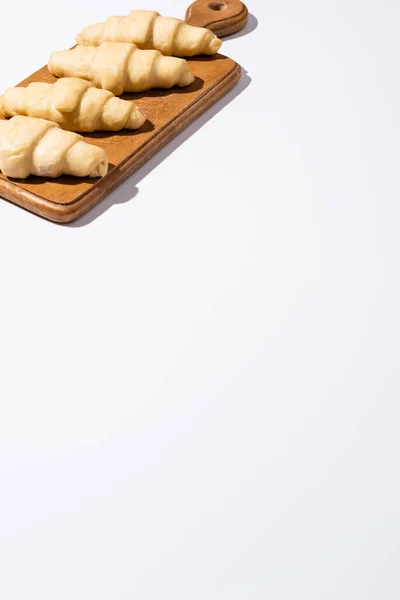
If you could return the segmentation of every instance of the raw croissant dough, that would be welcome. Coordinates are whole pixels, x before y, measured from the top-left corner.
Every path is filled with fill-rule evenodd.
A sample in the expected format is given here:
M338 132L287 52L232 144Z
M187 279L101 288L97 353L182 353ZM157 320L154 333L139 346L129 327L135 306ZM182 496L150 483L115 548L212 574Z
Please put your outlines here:
M45 120L22 116L16 116L9 120L0 120L0 169L5 176L17 178L26 178L30 175L55 178L63 174L72 175L80 177L102 177L108 172L108 162L106 152L98 147L84 142L82 136L61 129L58 124Z
M99 88L111 91L116 95L120 95L124 92L136 92L148 90L152 88L169 88L175 85L182 86L190 85L194 79L187 62L183 59L172 57L166 57L156 50L139 50L135 44L105 42L98 47L92 46L77 46L72 50L52 52L48 65L50 72L58 77L79 77L91 81Z
M193 56L199 54L215 54L221 46L222 42L208 29L192 26L179 19L159 16L159 12L143 10L133 10L128 16L120 17L111 17L102 23L87 26L82 33L76 37L77 44L97 46L106 41L119 42L128 42L136 44L140 49L157 49L164 55L185 56Z
M59 79L55 84L34 82L29 84L26 88L20 87L9 88L0 99L0 111L7 117L21 115L51 120L59 124L62 128L70 131L91 132L98 130L104 130L117 131L123 128L136 129L142 126L146 119L143 114L134 103L118 99L109 91L97 89L92 83L76 78Z

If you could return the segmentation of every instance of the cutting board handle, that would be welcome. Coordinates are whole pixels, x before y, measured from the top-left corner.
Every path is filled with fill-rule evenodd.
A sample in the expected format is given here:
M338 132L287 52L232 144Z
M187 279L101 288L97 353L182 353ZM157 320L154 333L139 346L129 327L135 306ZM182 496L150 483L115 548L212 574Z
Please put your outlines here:
M207 28L214 32L218 37L227 36L240 30L246 25L248 18L248 8L239 0L197 0L187 9L186 16L186 22L189 24Z

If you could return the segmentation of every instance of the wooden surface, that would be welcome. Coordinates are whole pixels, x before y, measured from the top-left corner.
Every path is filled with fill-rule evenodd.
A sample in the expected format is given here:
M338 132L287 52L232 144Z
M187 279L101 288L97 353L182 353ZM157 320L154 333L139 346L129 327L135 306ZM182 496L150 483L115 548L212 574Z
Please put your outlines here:
M219 37L227 36L238 31L244 27L248 20L248 8L239 0L196 0L188 9L186 13L186 21L190 24L205 27L213 31Z
M128 177L182 130L231 89L240 79L241 69L233 60L221 55L210 57L197 57L188 61L196 80L188 88L173 88L169 90L157 90L136 94L124 94L123 98L135 101L148 118L141 130L114 133L100 132L84 135L85 140L101 147L106 151L110 163L108 174L100 179L83 179L63 176L57 179L46 179L33 176L25 180L9 179L0 173L0 196L9 200L45 218L59 222L71 222L88 211ZM24 86L33 81L52 82L56 80L49 72L46 66L18 84ZM233 0L238 5L243 3Z

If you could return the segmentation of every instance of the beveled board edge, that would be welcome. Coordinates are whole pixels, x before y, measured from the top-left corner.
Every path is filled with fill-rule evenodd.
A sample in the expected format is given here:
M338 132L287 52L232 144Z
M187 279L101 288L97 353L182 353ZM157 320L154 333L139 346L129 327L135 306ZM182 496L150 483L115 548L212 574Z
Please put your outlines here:
M187 10L185 19L187 23L197 26L208 28L219 37L227 36L237 32L244 28L248 21L248 10L246 5L239 0L225 0L219 1L201 0L197 0L191 4Z
M97 182L87 191L70 204L59 204L45 199L21 187L18 183L0 179L0 195L13 203L49 220L60 223L69 223L80 217L96 205L138 169L186 127L233 88L241 78L241 67L236 62L234 67L220 80L170 121L161 128L147 141L119 165L110 170L108 174Z

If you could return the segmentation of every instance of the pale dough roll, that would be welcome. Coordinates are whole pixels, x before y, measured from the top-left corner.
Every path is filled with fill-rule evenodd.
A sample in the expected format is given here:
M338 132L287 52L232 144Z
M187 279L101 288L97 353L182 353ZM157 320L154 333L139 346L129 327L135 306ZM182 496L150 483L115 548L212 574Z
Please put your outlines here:
M136 44L140 49L156 49L165 55L182 57L200 54L215 54L220 49L222 42L208 29L189 25L180 19L159 16L159 12L143 10L133 10L128 16L118 17L111 17L103 23L90 25L76 38L77 44L98 46L106 41L117 42L127 42Z
M47 119L58 123L63 129L71 131L88 132L99 130L117 131L124 128L131 129L136 129L142 126L146 119L134 102L126 101L117 98L109 91L98 89L90 82L76 78L59 79L55 84L32 82L26 88L16 87L7 89L2 99L3 113L7 118L18 115Z
M0 121L0 169L5 176L16 178L26 178L32 175L54 178L63 174L81 177L102 177L108 172L108 162L106 152L98 147L84 142L83 138L78 134L62 130L56 123L40 119L21 116L16 116L7 121Z
M106 42L98 46L78 46L71 50L54 52L51 56L48 65L50 72L58 77L79 77L92 82L99 88L110 91L118 96L124 92L139 92L154 88L169 88L175 85L180 86L189 86L194 80L188 64L185 60L173 57L166 57L156 50L139 50L136 45L128 43Z

